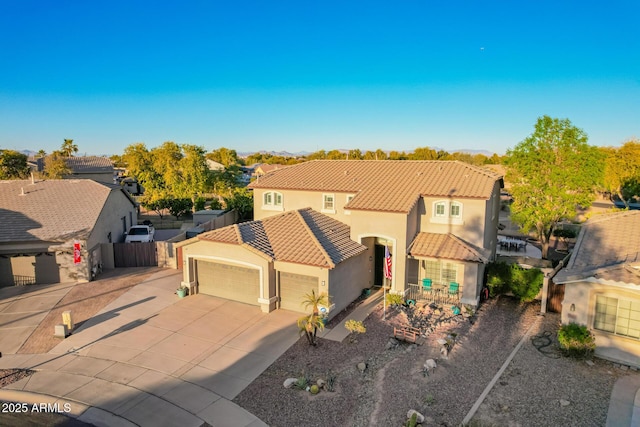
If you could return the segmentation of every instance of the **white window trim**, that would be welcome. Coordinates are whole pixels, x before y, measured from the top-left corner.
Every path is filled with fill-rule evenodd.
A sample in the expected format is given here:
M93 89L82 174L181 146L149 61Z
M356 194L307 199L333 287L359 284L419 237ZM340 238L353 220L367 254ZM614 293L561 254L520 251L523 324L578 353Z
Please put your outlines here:
M322 207L321 211L322 213L326 213L335 214L336 212L336 201L335 194L331 193L323 193L322 196ZM331 197L333 202L333 208L329 208L331 209L326 208L326 199L327 197Z
M276 211L284 211L283 204L283 197L282 193L273 191L263 193L262 199L263 201L262 208L263 210ZM280 203L277 205L276 201L279 195L280 199ZM270 203L267 202L267 197L271 198L270 199Z
M430 220L431 223L440 224L449 224L460 225L464 224L463 215L463 208L464 204L460 202L456 201L439 200L432 203L432 212ZM455 205L460 207L460 215L456 216L451 216L451 207ZM441 205L445 206L444 207L444 215L438 215L436 212L437 206Z

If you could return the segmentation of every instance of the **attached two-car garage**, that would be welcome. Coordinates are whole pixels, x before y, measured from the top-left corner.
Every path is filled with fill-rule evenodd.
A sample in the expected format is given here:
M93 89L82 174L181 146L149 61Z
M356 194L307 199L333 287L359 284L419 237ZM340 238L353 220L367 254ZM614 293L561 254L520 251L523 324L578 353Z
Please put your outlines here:
M201 293L241 302L253 305L259 305L258 300L260 296L260 275L258 269L223 263L197 260L197 271L198 291Z
M284 272L279 272L279 279L280 287L279 291L280 301L280 308L298 312L305 312L309 310L300 303L305 299L305 294L310 294L312 290L318 295L318 278L313 276L303 275Z

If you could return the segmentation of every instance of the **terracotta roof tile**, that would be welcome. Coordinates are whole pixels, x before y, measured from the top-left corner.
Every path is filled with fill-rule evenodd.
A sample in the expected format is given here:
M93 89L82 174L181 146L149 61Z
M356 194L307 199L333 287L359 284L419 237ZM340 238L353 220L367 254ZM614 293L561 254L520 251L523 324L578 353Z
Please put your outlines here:
M250 184L250 188L281 189L312 191L327 191L357 194L347 206L352 209L398 212L408 212L420 196L438 196L487 199L491 197L495 182L501 179L500 175L488 170L457 161L377 161L315 160L294 165L273 171Z
M481 263L487 263L489 259L487 251L479 248L471 244L452 234L443 234L422 232L417 234L410 246L409 250L409 254L415 257L429 257Z
M350 239L348 226L334 219L307 208L296 211L290 211L258 221L252 221L230 226L204 233L198 236L198 240L211 241L242 245L271 259L287 262L331 268L343 261L364 251L366 247Z
M624 211L615 213L596 216L585 223L579 235L572 255L566 267L557 274L554 280L558 283L580 279L593 276L613 280L622 281L633 278L638 283L638 278L633 276L632 272L624 271L624 266L637 265L640 261L640 211Z
M108 186L91 180L81 179L70 180L55 180L37 181L33 184L28 180L0 181L0 242L23 241L62 241L74 238L83 239L89 237L111 191L123 191L118 187Z

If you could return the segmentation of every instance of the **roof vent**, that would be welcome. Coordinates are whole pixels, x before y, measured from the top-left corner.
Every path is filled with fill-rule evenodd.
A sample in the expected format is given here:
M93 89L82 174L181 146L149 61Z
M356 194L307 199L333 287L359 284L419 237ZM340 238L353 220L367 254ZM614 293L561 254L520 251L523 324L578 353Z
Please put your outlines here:
M345 170L344 173L345 176L349 174L349 171L347 170Z

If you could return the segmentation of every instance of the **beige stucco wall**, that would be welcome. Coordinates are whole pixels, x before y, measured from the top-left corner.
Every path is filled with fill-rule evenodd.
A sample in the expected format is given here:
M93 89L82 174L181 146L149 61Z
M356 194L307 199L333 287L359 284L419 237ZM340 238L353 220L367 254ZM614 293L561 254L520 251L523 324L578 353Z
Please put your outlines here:
M255 253L239 245L214 242L200 241L196 240L182 246L183 256L183 286L195 288L197 293L196 272L196 264L193 260L202 260L212 262L221 262L236 265L243 267L257 269L260 274L260 297L258 301L263 311L268 312L274 310L276 301L275 294L275 272L272 262L266 258Z
M353 301L361 295L363 289L369 287L368 280L367 264L366 259L369 255L367 250L361 254L344 261L329 272L329 285L331 300L334 305L329 315L330 318L344 309Z
M124 232L125 230L123 226L122 217L125 217L127 228L137 224L137 212L135 207L131 201L123 192L123 190L111 191L96 222L96 223L87 240L87 244L91 250L101 243L108 243L108 234L111 233L111 242L115 243L124 241Z
M451 233L463 239L468 242L480 247L485 247L485 228L486 222L485 217L488 210L488 201L481 199L470 199L434 197L424 197L422 200L422 205L423 212L420 218L420 231L424 232L439 233L444 234ZM459 202L462 206L462 215L461 222L448 218L435 218L434 213L434 205L439 202L448 202L446 203Z
M300 209L309 207L315 210L326 214L331 217L348 225L351 225L351 216L344 209L347 195L356 195L352 193L324 192L299 191L289 190L274 190L254 189L254 219L257 220L282 213L282 212ZM280 192L283 196L283 204L282 209L267 208L263 206L263 193L273 191ZM322 209L324 199L323 194L334 194L335 213L324 212Z
M575 323L587 326L594 334L596 338L596 355L608 359L634 366L640 367L640 340L625 337L593 329L594 324L596 297L597 295L634 300L640 300L640 291L613 285L591 282L566 283L564 299L562 305L562 324ZM570 310L573 304L574 311Z

